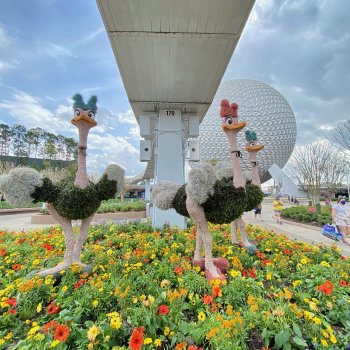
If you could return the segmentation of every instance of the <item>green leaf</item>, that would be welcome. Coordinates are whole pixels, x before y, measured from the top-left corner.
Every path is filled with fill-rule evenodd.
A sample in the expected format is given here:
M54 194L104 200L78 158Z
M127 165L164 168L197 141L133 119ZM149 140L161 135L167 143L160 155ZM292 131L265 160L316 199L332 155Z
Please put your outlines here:
M296 344L300 346L307 347L307 344L301 337L295 336L294 335L293 340L295 343Z
M290 343L288 343L290 342L286 343L283 345L283 349L286 350L291 350L292 348Z
M275 337L275 342L278 347L282 347L281 346L289 341L290 335L289 329L287 329L280 331Z
M293 330L298 337L301 338L302 338L302 333L300 327L297 325L299 324L293 323Z

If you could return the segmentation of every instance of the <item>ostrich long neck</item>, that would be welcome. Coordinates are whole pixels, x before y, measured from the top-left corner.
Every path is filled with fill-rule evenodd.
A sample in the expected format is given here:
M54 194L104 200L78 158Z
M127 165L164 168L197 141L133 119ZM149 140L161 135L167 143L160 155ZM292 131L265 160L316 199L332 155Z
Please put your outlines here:
M258 152L249 152L249 156L251 164L252 170L252 184L256 185L260 187L261 187L261 184L259 174L259 168L256 161L256 153Z
M232 151L238 151L237 138L237 132L232 132L228 134L228 138L231 149L231 157L233 169L233 184L235 188L242 187L246 186L245 185L245 181L244 180L240 162L240 157L236 156L239 154L235 153L232 153Z
M87 137L89 130L89 128L83 125L78 128L79 130L78 156L78 167L75 180L75 185L81 188L86 188L88 185L88 180L86 164Z

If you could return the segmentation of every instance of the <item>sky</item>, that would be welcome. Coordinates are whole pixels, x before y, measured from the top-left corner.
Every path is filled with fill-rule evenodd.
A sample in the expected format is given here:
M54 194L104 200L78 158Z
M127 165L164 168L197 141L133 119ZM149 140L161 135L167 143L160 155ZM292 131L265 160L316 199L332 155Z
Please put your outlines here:
M100 14L94 0L0 0L0 123L24 125L28 128L39 127L47 131L78 139L77 128L69 122L73 116L71 96L78 91L87 99L92 93L98 96L98 114L96 118L98 125L90 131L88 142L88 173L101 173L110 162L116 162L126 168L126 175L135 175L144 169L146 164L139 162L139 130L128 100ZM336 125L350 118L350 0L256 0L254 7L222 80L243 79L253 79L267 83L283 94L293 109L297 123L297 143L301 145L324 139L331 134Z

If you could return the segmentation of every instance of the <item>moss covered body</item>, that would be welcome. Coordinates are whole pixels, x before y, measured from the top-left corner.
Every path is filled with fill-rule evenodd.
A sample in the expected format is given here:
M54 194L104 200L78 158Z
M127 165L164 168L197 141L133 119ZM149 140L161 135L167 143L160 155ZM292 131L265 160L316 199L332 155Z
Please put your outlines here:
M247 196L247 201L245 211L247 212L252 210L256 208L262 203L264 196L264 195L260 187L249 182L245 185Z
M217 180L214 186L214 192L202 206L203 206L207 220L213 223L221 224L225 223L229 223L239 218L246 209L248 199L245 188L242 187L238 188L234 188L232 178L230 179L225 178L221 180ZM189 217L186 207L186 199L185 184L178 191L173 201L173 208L181 215ZM251 197L255 197L255 195Z

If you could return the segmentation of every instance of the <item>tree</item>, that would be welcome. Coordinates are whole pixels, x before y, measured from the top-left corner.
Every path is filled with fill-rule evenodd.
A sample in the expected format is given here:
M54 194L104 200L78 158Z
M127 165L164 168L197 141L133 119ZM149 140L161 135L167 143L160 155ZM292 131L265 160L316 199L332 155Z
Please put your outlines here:
M350 119L346 121L337 125L332 135L329 139L338 145L342 148L344 148L348 150L350 150Z
M13 135L13 133L10 126L9 126L5 124L0 124L0 155L9 155L11 139Z
M27 146L26 138L25 136L27 131L25 126L17 124L16 124L12 126L11 130L13 134L12 140L12 144L13 154L18 157L28 157L28 153Z
M66 138L64 139L65 143L65 149L66 161L70 161L74 159L76 159L77 152L76 150L77 146L77 142L72 138Z
M57 142L57 137L55 134L47 132L46 134L45 132L44 145L44 153L47 158L51 160L56 158L57 152L56 146Z
M26 139L28 146L28 155L31 156L32 152L33 148L34 150L34 158L37 158L38 150L39 147L41 143L44 132L41 128L37 127L38 128L31 128L26 134Z
M329 191L334 193L335 189L340 186L341 182L348 170L349 169L347 155L338 151L340 150L329 142L318 142L302 146L296 146L293 153L288 166L288 171L292 179L310 195L313 205L319 204L320 200L319 200L321 188L325 188Z

